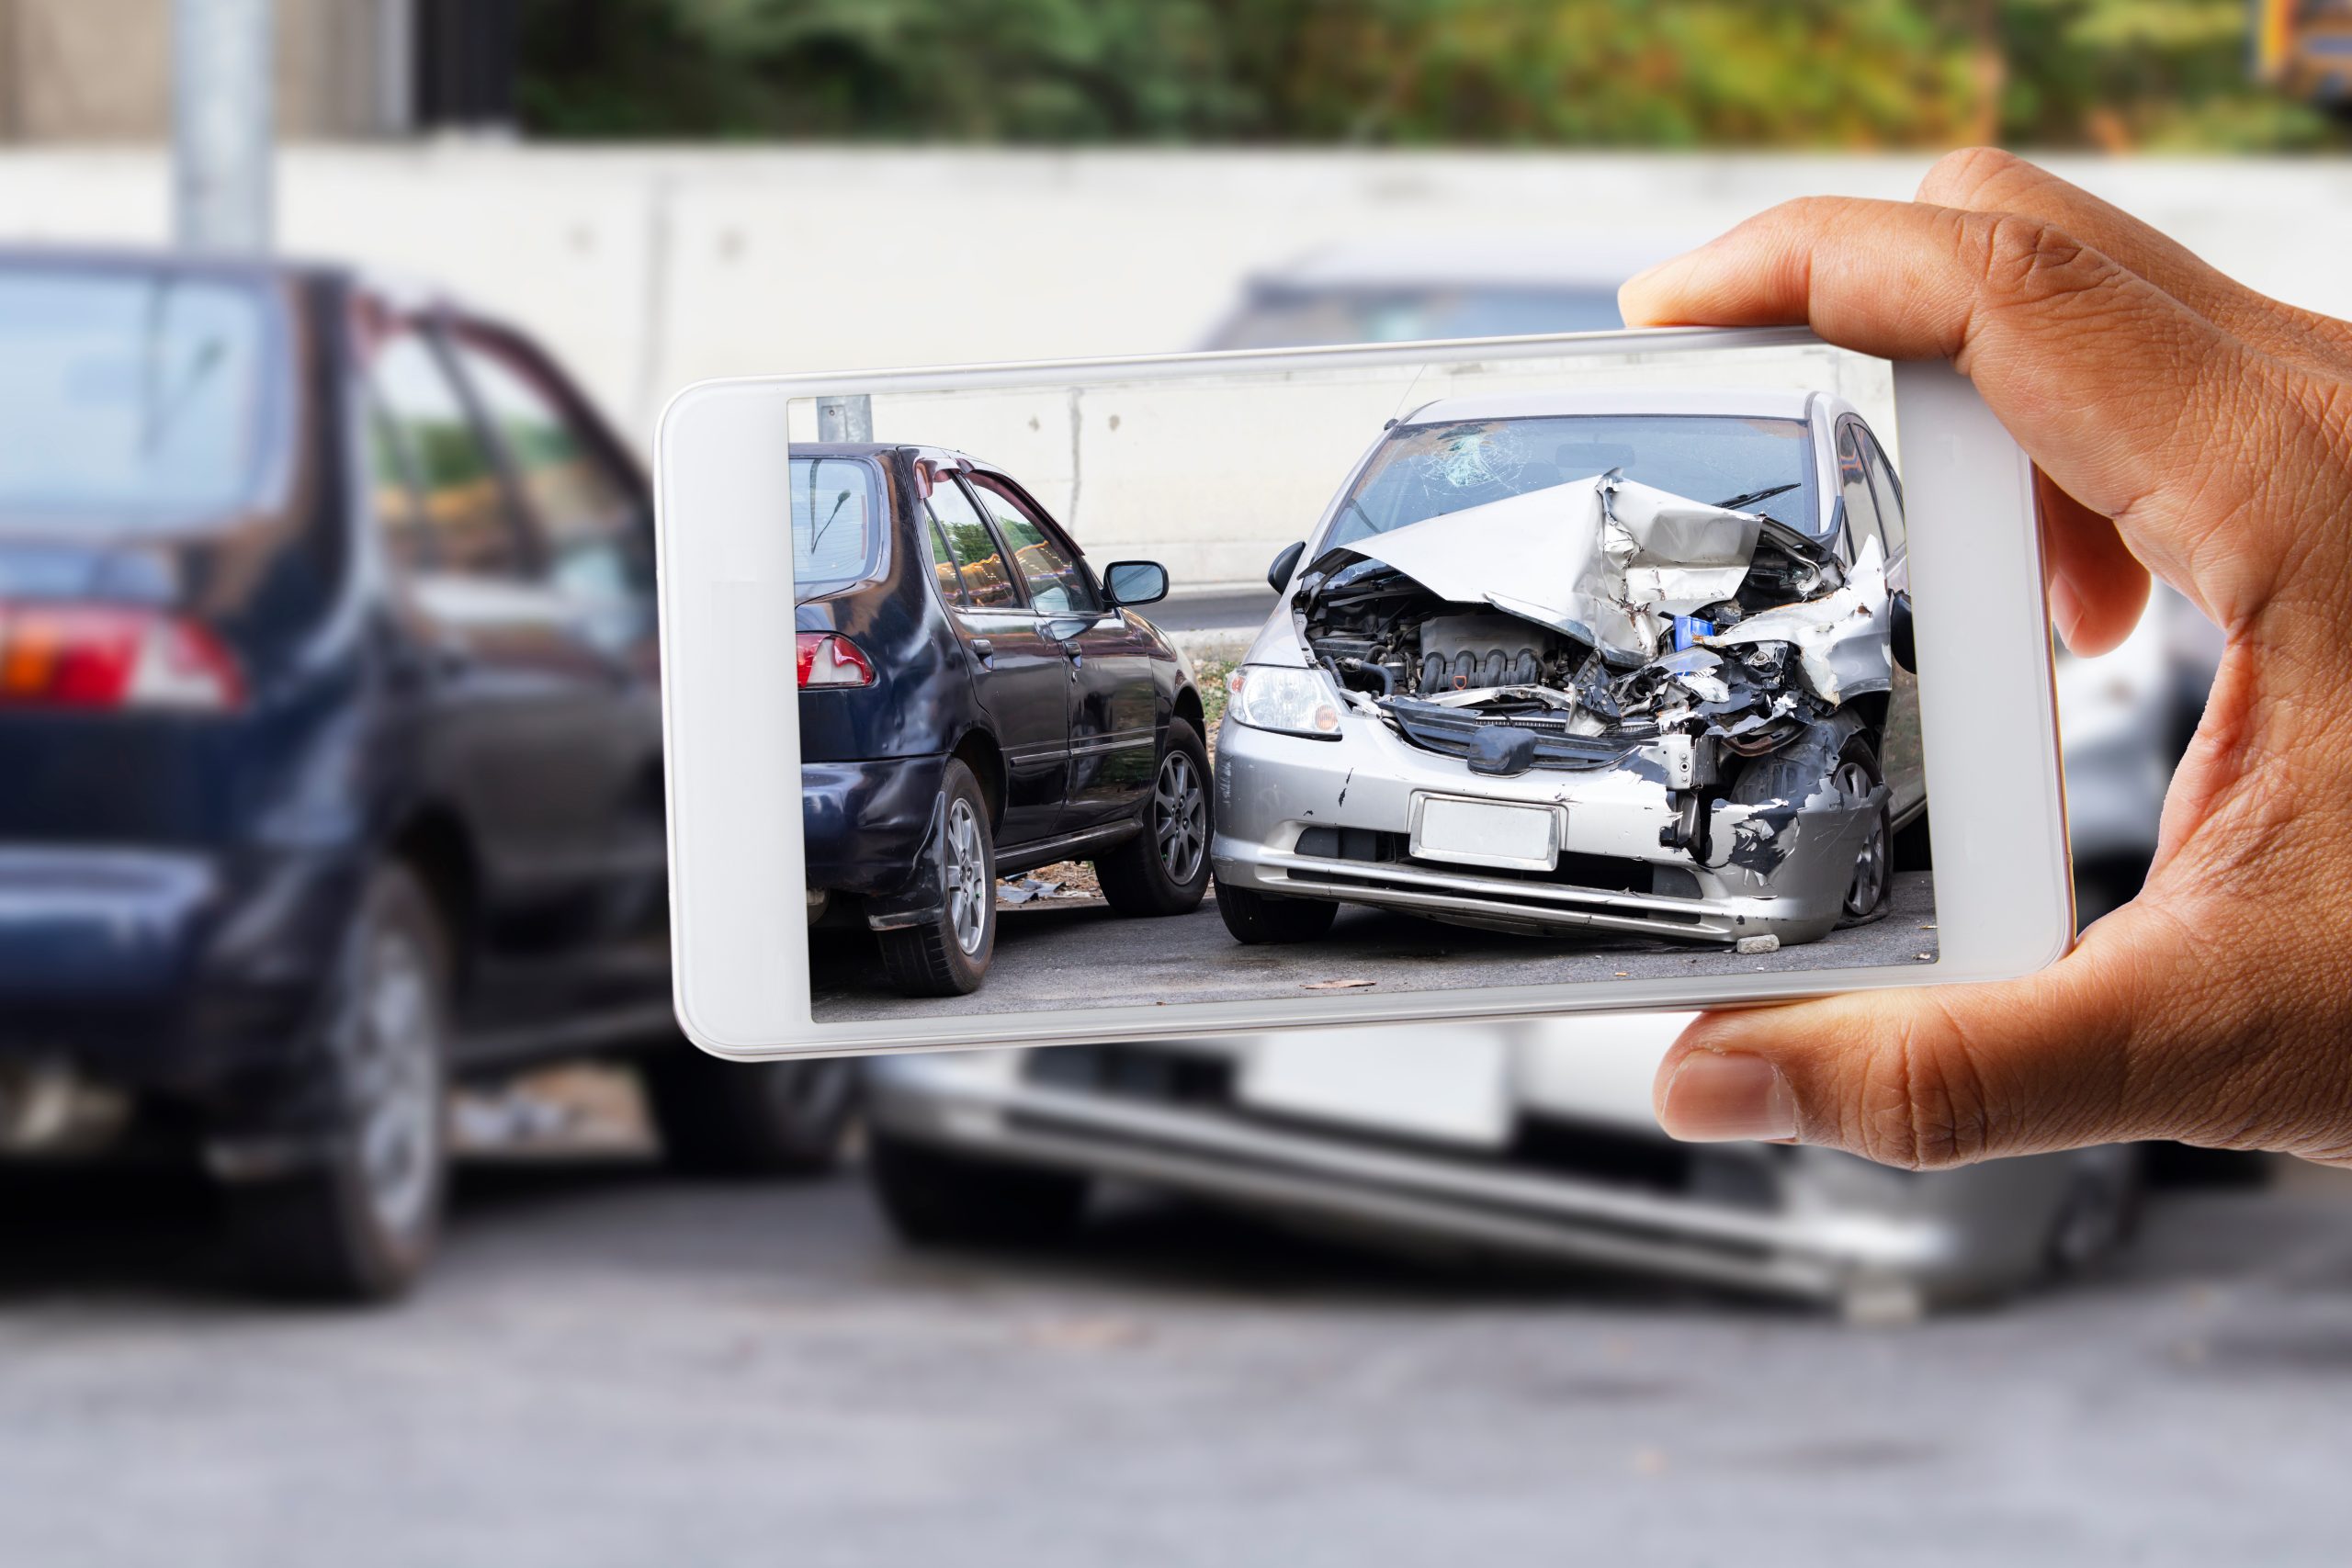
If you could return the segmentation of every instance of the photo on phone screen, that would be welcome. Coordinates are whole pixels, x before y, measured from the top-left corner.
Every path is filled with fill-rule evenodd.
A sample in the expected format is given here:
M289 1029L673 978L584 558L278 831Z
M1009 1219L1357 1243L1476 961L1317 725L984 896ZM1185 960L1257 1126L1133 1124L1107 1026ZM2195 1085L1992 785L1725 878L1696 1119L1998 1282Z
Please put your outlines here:
M1900 440L1886 364L1813 344L1736 351L1448 360L796 399L788 417L811 1021L842 1021L1658 979L1935 963L1938 946L1911 626Z

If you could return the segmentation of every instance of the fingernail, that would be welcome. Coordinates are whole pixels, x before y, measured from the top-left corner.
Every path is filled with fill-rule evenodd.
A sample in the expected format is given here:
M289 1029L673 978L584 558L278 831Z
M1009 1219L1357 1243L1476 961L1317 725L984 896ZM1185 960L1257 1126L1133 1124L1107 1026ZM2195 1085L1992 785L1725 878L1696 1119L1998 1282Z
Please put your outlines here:
M1677 1066L1668 1085L1660 1115L1661 1125L1672 1138L1691 1142L1793 1140L1798 1131L1795 1100L1782 1073L1766 1058L1747 1053L1720 1053L1701 1049L1690 1052Z

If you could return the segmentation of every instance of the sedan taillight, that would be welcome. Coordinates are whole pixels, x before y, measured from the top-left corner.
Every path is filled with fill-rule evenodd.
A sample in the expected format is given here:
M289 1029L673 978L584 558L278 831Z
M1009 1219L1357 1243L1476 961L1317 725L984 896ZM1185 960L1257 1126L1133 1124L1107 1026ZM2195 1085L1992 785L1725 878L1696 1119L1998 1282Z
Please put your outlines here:
M231 711L242 704L244 687L233 658L208 629L183 617L136 607L70 604L0 604L0 706L112 710Z
M798 632L797 637L797 682L800 688L832 688L870 686L875 682L875 671L865 654L848 638L833 633Z

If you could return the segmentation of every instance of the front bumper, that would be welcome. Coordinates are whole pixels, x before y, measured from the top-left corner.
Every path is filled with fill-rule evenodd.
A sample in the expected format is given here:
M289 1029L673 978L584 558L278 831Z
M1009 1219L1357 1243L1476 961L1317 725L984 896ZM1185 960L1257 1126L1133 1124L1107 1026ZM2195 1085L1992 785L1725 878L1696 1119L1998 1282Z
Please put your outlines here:
M1614 767L1587 771L1536 769L1509 778L1475 775L1463 761L1419 750L1374 720L1350 714L1336 741L1273 734L1227 721L1218 737L1214 865L1220 886L1398 908L1443 920L1550 934L1598 930L1723 943L1769 933L1786 945L1816 940L1836 926L1858 853L1885 802L1884 786L1859 805L1826 787L1804 800L1713 805L1708 860L1661 846L1660 833L1677 823L1662 764L1639 752ZM1511 874L1406 856L1415 796L1427 794L1559 807L1565 814L1559 870L1552 874ZM1317 829L1339 829L1342 852L1302 852L1329 842Z
M234 1103L245 1098L255 1076L284 1070L296 1061L313 1034L326 985L365 874L358 854L277 852L237 854L113 847L0 845L0 1061L70 1069L108 1086Z
M1935 1297L2007 1289L2031 1275L2033 1248L2008 1244L2036 1224L2030 1195L2003 1190L1995 1246L1973 1211L1996 1207L1964 1190L1975 1172L1948 1173L1926 1179L1868 1167L1831 1151L1736 1145L1702 1153L1755 1169L1736 1197L1658 1190L1329 1128L1258 1117L1226 1100L1165 1100L1041 1083L1022 1051L881 1057L869 1064L865 1110L872 1125L899 1137L977 1157L1136 1181L1191 1195L1428 1243L1634 1271L1813 1300L1849 1299L1875 1286L1897 1282ZM2047 1184L2048 1172L2006 1172L2017 1180ZM1652 1130L1645 1141L1669 1154L1683 1153ZM1220 1042L1189 1044L1215 1056Z

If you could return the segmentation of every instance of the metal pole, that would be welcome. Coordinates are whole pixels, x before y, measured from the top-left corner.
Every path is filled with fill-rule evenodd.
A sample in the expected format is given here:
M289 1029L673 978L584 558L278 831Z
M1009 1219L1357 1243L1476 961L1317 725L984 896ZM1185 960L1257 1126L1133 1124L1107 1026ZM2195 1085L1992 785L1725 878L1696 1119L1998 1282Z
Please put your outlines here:
M270 247L273 225L272 160L275 50L273 0L175 0L173 49L174 63L175 231L179 245L203 251L261 252Z
M824 442L865 444L874 441L871 397L862 395L845 398L819 398L817 409L820 440Z

